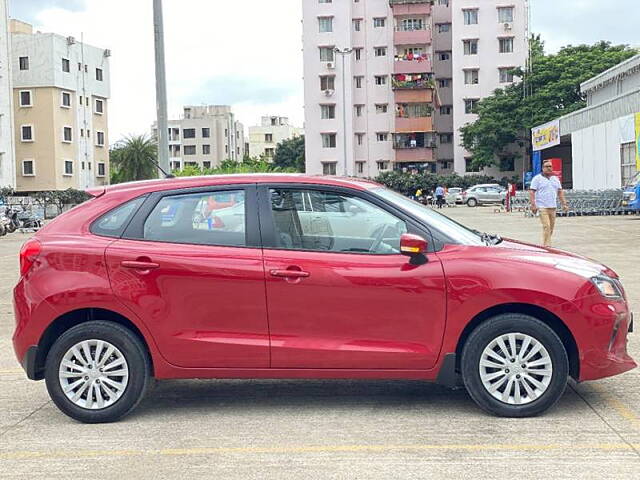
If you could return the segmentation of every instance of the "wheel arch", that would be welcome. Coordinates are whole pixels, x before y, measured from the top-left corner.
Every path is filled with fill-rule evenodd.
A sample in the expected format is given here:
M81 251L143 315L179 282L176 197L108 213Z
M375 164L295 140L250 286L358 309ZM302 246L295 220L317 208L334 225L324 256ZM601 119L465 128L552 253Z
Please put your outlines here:
M580 368L579 353L577 344L571 332L564 322L557 315L542 307L535 305L523 303L508 303L490 307L476 315L464 328L458 340L456 348L456 370L460 372L460 363L462 356L462 351L468 338L475 329L485 321L500 314L513 313L528 315L537 319L543 322L551 328L559 337L562 342L567 353L569 364L569 372L570 376L577 380L579 378Z
M33 369L34 380L40 380L44 379L45 364L48 353L55 342L63 333L77 325L94 320L98 320L116 323L130 330L142 343L148 356L151 368L151 375L154 376L154 359L148 342L141 330L130 320L121 314L111 310L100 308L83 308L67 312L57 317L44 331L39 341Z

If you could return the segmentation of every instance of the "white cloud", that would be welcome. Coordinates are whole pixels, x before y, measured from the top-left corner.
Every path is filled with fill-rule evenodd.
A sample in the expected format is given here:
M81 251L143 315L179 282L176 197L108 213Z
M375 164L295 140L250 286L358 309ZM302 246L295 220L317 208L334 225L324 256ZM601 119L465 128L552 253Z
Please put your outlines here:
M245 126L256 124L262 115L275 114L289 116L295 124L301 126L303 122L303 109L301 0L279 0L275 2L260 0L237 0L233 2L206 0L164 0L165 44L170 118L178 116L184 103L232 103L234 111ZM112 92L110 115L111 138L115 140L124 134L147 132L155 118L155 87L152 2L137 0L86 0L86 10L74 12L57 8L44 9L38 14L36 23L39 30L80 37L83 31L85 43L112 50L111 65Z

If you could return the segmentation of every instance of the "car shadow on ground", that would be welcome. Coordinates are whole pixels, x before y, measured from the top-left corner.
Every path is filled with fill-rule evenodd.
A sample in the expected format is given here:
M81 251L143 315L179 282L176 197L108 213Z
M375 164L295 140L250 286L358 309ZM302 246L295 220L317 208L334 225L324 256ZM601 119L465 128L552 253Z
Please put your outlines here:
M450 415L460 414L475 410L481 415L486 415L477 407L464 388L453 389L430 383L417 381L325 380L262 380L170 380L157 382L133 416L139 418L167 414L189 417L196 411L234 408L232 409L248 412L277 408L288 409L294 408L307 411L352 408L356 411L373 408L398 408L402 410L419 408L428 413L446 412ZM557 414L567 414L586 407L585 403L569 386L555 410Z

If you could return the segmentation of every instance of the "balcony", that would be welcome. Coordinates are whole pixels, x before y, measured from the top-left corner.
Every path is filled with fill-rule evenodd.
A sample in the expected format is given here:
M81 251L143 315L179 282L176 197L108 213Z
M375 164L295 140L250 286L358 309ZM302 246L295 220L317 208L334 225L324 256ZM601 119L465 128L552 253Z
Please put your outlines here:
M398 151L405 151L428 150L436 148L436 140L434 132L417 132L413 132L401 133L397 133L393 135L393 148Z
M397 149L395 153L395 162L423 163L430 162L434 161L435 157L433 148L414 148L412 149Z
M396 144L401 148L411 148L415 139L415 146L425 146L433 140L428 134L415 132L430 132L434 130L432 114L433 114L433 105L424 102L418 103L396 103L396 110L395 130L397 134L404 133L408 135L396 135Z
M421 56L415 57L411 55L396 55L394 63L394 73L397 74L429 73L433 72L431 59L429 55L424 52Z
M412 90L435 89L435 81L430 73L417 73L415 74L397 74L392 76L392 90Z
M427 15L431 14L432 9L431 0L388 0L394 15L408 15L423 14Z
M423 29L421 30L417 29L415 30L396 30L394 33L394 45L403 45L426 44L432 44L432 33L431 29Z
M434 95L433 90L429 89L395 89L394 99L397 104L404 103L420 103L424 102L428 103L432 103L434 99Z

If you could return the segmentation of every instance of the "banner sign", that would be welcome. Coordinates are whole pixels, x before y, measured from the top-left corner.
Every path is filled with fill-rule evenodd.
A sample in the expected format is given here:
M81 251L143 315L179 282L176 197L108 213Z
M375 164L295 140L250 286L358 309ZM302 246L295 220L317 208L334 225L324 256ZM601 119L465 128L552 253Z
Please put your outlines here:
M533 150L537 151L552 147L560 144L560 122L559 119L537 127L532 129L532 140Z

